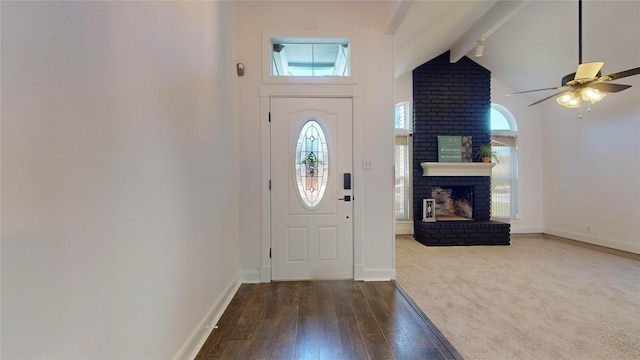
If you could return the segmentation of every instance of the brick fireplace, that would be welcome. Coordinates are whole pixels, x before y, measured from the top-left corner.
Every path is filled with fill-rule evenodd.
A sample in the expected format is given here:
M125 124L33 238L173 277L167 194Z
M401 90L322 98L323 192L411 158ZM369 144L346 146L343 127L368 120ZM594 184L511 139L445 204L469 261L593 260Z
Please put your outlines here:
M436 187L432 187L431 198L435 200L435 219L445 221L464 221L473 220L473 208L474 200L473 196L474 186L438 186Z
M423 168L420 163L437 163L433 166L444 164L438 162L438 135L465 136L472 136L472 149L474 153L483 144L490 143L490 125L489 120L491 103L490 92L490 72L466 57L453 64L449 63L448 52L414 69L413 74L414 130L413 139L414 238L425 245L508 245L510 241L510 224L490 220L491 199L490 186L490 175L467 174L456 169L423 176ZM433 198L435 188L463 187L472 189L472 219L464 220L438 220L436 214L436 222L422 222L422 199ZM475 163L472 167L482 166Z

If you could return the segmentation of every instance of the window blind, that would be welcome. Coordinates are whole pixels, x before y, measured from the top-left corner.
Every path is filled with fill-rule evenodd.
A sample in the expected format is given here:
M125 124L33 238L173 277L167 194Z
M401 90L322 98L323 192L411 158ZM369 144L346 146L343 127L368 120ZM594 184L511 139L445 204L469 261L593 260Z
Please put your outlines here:
M410 220L409 209L409 156L409 136L403 135L399 135L395 137L395 202L396 220Z
M499 136L492 136L491 143L492 149L496 154L499 162L492 168L491 187L491 216L498 218L517 218L517 183L516 181L517 177L517 145L515 137Z

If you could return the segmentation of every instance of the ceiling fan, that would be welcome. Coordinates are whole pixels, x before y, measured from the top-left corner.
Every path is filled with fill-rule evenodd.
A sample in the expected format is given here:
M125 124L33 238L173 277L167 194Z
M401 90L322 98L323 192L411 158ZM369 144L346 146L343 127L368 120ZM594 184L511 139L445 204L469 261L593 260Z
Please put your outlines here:
M609 81L640 74L640 67L630 69L602 76L600 71L605 62L596 62L582 63L582 0L579 0L578 6L579 14L579 65L577 71L563 77L560 86L518 92L506 94L508 96L533 92L547 90L553 90L562 89L561 91L530 104L529 106L535 105L549 99L557 96L556 101L561 105L570 108L577 108L581 106L582 101L586 101L589 105L599 101L607 95L604 93L614 93L622 91L631 87L631 85L626 85L609 83Z

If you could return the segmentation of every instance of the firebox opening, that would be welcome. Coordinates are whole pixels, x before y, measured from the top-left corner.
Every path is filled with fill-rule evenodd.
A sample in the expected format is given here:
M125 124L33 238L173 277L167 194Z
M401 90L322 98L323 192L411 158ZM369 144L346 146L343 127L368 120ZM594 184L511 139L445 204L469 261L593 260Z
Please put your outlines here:
M473 220L473 186L452 186L450 187L432 187L432 198L435 199L435 215L436 221L458 221Z

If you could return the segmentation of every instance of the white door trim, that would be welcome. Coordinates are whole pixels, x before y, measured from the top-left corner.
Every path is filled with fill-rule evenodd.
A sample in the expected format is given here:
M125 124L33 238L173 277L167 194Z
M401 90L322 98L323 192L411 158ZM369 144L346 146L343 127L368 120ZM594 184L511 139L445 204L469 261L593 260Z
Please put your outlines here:
M353 114L353 195L354 199L353 208L353 248L354 280L364 280L365 275L363 262L361 233L362 233L361 209L362 187L361 177L362 173L362 140L361 134L362 124L361 110L362 106L361 90L359 86L347 85L261 85L260 89L261 107L261 161L262 168L261 175L261 251L260 282L271 282L271 260L270 256L271 242L271 216L270 211L271 205L269 184L270 176L270 126L269 122L270 102L271 97L315 97L352 98Z

